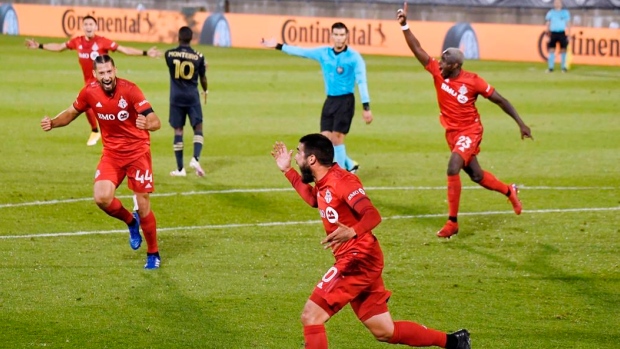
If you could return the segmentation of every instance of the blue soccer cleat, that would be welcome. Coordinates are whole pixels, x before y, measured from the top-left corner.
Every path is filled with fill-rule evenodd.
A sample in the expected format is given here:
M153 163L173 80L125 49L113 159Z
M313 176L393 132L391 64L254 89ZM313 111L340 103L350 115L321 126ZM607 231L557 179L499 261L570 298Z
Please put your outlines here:
M129 241L130 247L134 250L136 250L140 248L142 240L142 238L140 234L140 218L138 213L134 211L133 216L135 220L134 224L130 224L128 225L129 233Z
M161 259L158 252L154 254L147 254L147 258L146 263L144 266L144 269L158 269L160 265Z

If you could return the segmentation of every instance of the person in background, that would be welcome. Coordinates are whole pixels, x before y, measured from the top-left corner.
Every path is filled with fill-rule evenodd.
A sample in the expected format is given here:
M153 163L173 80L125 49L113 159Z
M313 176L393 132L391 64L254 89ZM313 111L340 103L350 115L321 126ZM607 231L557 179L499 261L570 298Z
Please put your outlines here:
M320 123L320 132L331 140L335 151L335 161L343 168L355 174L359 168L359 164L347 156L345 145L345 138L350 129L355 110L355 102L354 89L357 82L363 109L362 116L366 124L370 124L374 120L370 108L370 100L367 83L365 62L359 53L347 45L349 31L345 24L338 22L331 26L331 37L333 41L333 47L325 46L314 48L304 48L278 43L273 39L262 41L263 46L276 49L291 55L312 59L319 62L322 69L327 97L323 106Z
M199 162L204 141L203 132L203 118L200 98L197 87L200 80L205 105L207 101L208 89L206 71L207 64L202 53L196 51L190 45L193 35L192 31L189 27L185 26L179 29L178 36L179 46L164 53L170 76L170 106L169 123L174 129L173 147L178 168L170 172L171 176L186 176L183 159L183 132L187 116L194 131L193 144L193 157L188 164L200 178L206 174Z
M571 18L570 13L567 9L563 8L562 0L554 0L554 9L549 10L545 16L547 28L547 32L546 33L549 38L548 45L548 69L545 71L549 73L554 72L556 47L558 43L560 44L561 70L564 74L568 71L567 64L567 49L569 44L570 30L570 22Z

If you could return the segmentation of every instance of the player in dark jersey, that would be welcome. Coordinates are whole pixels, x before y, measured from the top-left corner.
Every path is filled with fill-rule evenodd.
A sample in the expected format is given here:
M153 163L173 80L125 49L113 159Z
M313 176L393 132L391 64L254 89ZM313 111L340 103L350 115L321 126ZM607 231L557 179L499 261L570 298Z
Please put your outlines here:
M305 305L301 316L306 349L328 349L328 344L324 324L345 306L350 304L357 317L379 341L416 347L435 346L451 349L471 349L469 335L467 329L448 334L410 321L393 321L387 305L391 292L385 289L382 274L384 259L378 240L371 231L381 222L381 216L368 197L358 177L333 163L334 149L330 140L322 134L309 134L300 139L295 160L300 170L301 175L291 167L292 150L288 151L284 143L276 142L272 154L279 168L305 202L318 209L327 235L321 242L326 249L330 248L336 260L317 284Z
M88 15L83 18L82 23L84 35L75 37L63 43L40 43L33 39L26 39L25 45L31 49L40 49L55 52L61 52L67 49L77 51L78 55L78 60L82 70L85 85L97 80L93 75L93 61L98 56L118 51L127 55L158 57L162 54L155 46L146 51L126 46L120 45L111 40L95 34L98 28L98 23L94 17ZM85 111L89 123L91 127L91 133L87 142L87 146L94 146L99 140L101 136L98 128L96 112L91 109Z
M193 49L190 45L193 35L192 31L189 27L185 26L179 29L178 36L179 46L165 52L166 63L169 69L170 79L170 108L169 123L174 129L174 151L178 169L170 172L170 176L186 176L183 160L183 131L187 115L194 132L193 143L193 156L189 164L195 171L198 176L202 177L206 174L200 165L199 160L204 140L203 135L202 109L199 94L197 88L199 79L201 85L204 101L206 105L208 90L206 71L206 62L202 54Z
M131 248L136 250L140 247L142 240L140 233L141 226L147 244L147 261L144 267L149 270L159 268L160 258L157 242L156 220L151 208L149 197L154 190L153 173L150 146L150 132L158 130L161 126L161 122L137 85L127 80L117 78L114 62L109 55L95 57L93 70L97 80L83 87L72 105L52 119L46 116L41 120L41 127L45 131L68 125L87 109L95 110L101 129L103 144L103 154L95 172L94 199L99 208L109 215L128 224L130 236L129 240ZM129 189L133 191L138 210L132 215L115 196L115 190L127 176Z

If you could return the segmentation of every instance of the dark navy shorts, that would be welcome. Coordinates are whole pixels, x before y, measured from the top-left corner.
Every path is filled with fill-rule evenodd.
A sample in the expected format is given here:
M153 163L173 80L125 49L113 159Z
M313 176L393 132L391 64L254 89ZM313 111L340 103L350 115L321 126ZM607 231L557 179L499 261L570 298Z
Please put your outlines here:
M202 113L202 109L200 104L190 106L182 106L170 105L169 121L170 125L174 128L184 128L186 120L186 116L188 116L190 121L190 125L193 127L203 122Z

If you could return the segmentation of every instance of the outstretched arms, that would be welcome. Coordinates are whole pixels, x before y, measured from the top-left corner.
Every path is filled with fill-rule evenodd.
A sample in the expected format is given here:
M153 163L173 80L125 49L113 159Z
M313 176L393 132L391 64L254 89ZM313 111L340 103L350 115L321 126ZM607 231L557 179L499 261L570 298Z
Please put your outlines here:
M67 48L66 44L65 42L61 43L51 43L43 44L38 42L34 39L26 39L25 44L26 47L30 49L39 49L39 48L44 50L56 52L60 52L66 50Z
M119 45L116 50L124 54L132 56L141 56L143 55L148 56L154 58L160 57L162 54L155 46L152 47L148 50L144 51L136 48L125 46L123 46Z
M397 19L400 24L403 31L404 36L408 46L417 59L424 67L429 63L430 57L422 47L419 41L411 31L407 23L407 19L406 15L407 11L407 3L405 2L402 9L397 10Z

